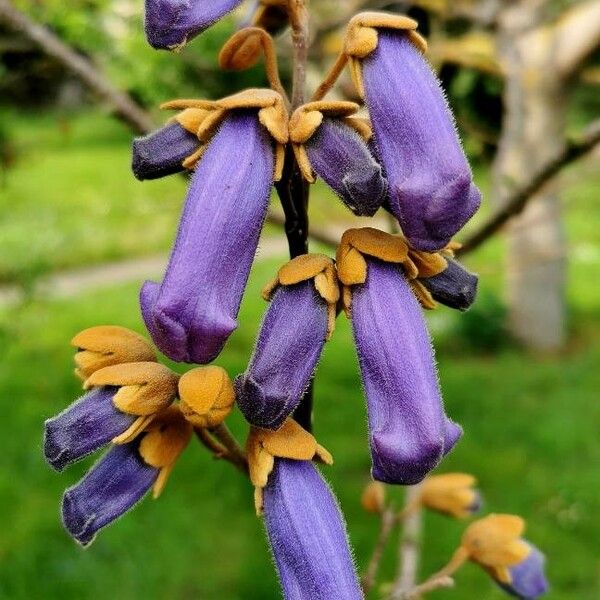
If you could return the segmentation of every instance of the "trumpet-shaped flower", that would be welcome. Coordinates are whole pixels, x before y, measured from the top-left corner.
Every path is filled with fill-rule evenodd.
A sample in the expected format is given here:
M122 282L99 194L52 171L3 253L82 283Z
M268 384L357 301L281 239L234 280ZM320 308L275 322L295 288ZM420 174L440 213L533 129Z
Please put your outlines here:
M208 28L239 5L242 0L145 0L145 30L147 39L150 45L158 49L177 49Z
M250 477L255 487L255 504L258 514L263 514L270 544L286 600L327 600L331 598L358 599L362 597L352 560L342 515L330 490L310 461L314 459L328 464L332 464L332 457L313 436L289 418L279 430L272 431L252 427L246 444Z
M352 72L360 92L364 95L372 122L377 150L388 180L388 203L411 246L419 250L432 251L443 248L476 211L480 203L480 193L472 181L471 171L459 141L452 116L438 82L422 54L426 43L414 31L417 23L410 19L382 13L360 13L350 21L344 47L351 61Z
M51 466L60 471L70 464L96 451L110 442L123 443L129 442L152 421L156 414L172 403L177 394L177 376L167 368L155 362L133 362L109 365L93 371L84 383L84 388L89 391L58 415L46 421L44 428L44 455ZM81 350L76 357L76 361L90 369L94 363L89 356L82 362L82 353L91 350ZM115 327L117 341L122 344L127 335ZM82 341L91 335L91 330L87 330L74 338ZM143 350L143 345L136 335L130 339ZM103 340L111 345L110 336ZM122 355L133 355L123 349ZM97 360L96 365L107 361ZM101 337L95 332L97 342Z
M338 277L345 286L345 304L351 319L367 402L373 478L387 483L413 484L422 480L452 448L463 431L445 415L431 343L420 307L406 277L417 278L420 269L410 260L407 246L401 238L366 227L361 230L349 230L344 235L337 254ZM430 263L432 269L438 258Z
M140 296L142 312L147 328L159 349L172 359L181 362L208 363L216 357L237 325L236 319L266 213L276 165L275 149L267 131L271 131L269 120L274 114L278 121L286 119L280 95L268 90L249 90L245 93L214 103L199 103L211 108L213 116L203 125L217 131L198 153L201 157L193 175L173 250L162 284L147 281L142 288ZM285 133L278 132L277 149L287 138L287 128Z
M387 182L382 173L381 167L373 157L364 138L371 135L370 129L363 121L350 117L359 107L352 102L336 101L317 101L303 105L296 110L290 120L290 136L297 159L304 176L309 181L314 181L314 174L320 176L338 195L350 210L358 215L372 216L386 199Z
M330 489L311 462L285 459L277 459L264 492L264 520L285 600L330 600L334 598L346 600L359 600L363 597L354 566L342 514Z
M251 360L245 373L239 376L235 382L238 405L249 422L256 426L271 429L278 429L299 403L310 382L326 340L332 333L335 321L336 307L339 296L339 288L332 259L322 255L302 255L292 260L279 270L277 277L264 290L265 299L272 299L264 318Z
M130 509L153 487L155 498L159 495L175 462L191 438L191 427L176 408L171 407L162 413L141 438L123 445L113 446L90 470L78 483L65 491L62 503L62 514L64 526L70 535L83 546L89 545L100 529L112 523Z

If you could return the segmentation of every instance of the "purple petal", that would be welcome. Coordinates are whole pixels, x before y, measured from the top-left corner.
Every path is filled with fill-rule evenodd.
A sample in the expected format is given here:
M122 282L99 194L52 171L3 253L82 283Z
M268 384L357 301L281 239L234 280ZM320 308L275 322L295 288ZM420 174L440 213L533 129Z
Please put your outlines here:
M242 0L145 0L145 30L147 39L150 45L158 49L169 49L186 43L209 27L240 4Z
M458 262L450 258L446 257L449 266L442 272L435 276L418 279L429 291L435 300L450 307L463 311L469 308L474 301L477 293L478 277L468 271Z
M142 312L148 330L159 349L171 359L182 362L208 363L218 355L229 336L237 326L236 318L257 246L261 228L267 211L274 167L273 149L270 140L258 121L256 111L237 111L226 119L206 150L193 175L176 239L162 284L147 282L143 285L140 296Z
M292 286L282 286L277 289L264 318L251 360L245 373L237 377L235 384L238 405L246 418L252 425L269 429L278 429L297 406L308 386L317 364L327 335L327 304L315 291L313 281L309 280Z
M122 433L135 421L136 417L121 412L114 406L112 399L119 388L111 386L93 388L58 415L46 421L44 425L44 455L49 464L58 471L62 471L65 467L96 451L110 442L113 438Z
M159 470L146 464L139 455L137 441L128 444L113 446L90 470L76 485L67 489L63 497L62 506L63 524L71 536L83 546L89 545L93 540L98 530L113 522L134 506L152 486L158 476Z
M535 600L549 591L549 585L544 573L545 565L545 556L534 546L529 544L531 551L529 555L521 562L509 568L509 570L512 580L509 585L500 583L500 586L511 595L524 600Z
M184 170L182 161L196 151L200 143L197 137L185 129L178 122L173 122L143 137L136 138L133 143L132 154L132 169L136 178L140 180L149 180L164 177Z
M381 159L389 185L389 207L398 220L405 235L414 248L431 251L443 248L476 211L480 203L480 193L472 182L471 172L456 132L452 117L438 82L426 61L405 34L383 29L378 31L378 44L376 49L362 61L366 101L373 124L377 153Z
M376 162L367 145L356 131L339 119L325 118L315 134L305 145L313 169L339 196L352 212L358 215L373 216L386 198L387 182L383 176L381 166Z
M354 568L342 514L331 491L311 462L276 459L274 469L264 490L264 517L269 540L286 600L358 600L363 598Z
M374 478L387 483L415 484L422 480L440 461L456 442L463 431L444 414L431 343L420 307L398 265L367 258L368 267L366 283L352 287L351 318L368 407L370 439Z

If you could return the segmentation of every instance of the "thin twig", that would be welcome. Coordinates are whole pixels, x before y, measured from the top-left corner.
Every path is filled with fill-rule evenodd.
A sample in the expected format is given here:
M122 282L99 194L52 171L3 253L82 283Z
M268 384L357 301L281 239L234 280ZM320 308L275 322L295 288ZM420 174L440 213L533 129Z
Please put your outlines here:
M423 583L414 587L411 589L401 593L400 595L395 597L398 600L414 600L421 597L425 593L436 590L436 589L454 587L454 579L448 576L442 576L435 578L429 579Z
M305 97L306 76L307 68L308 46L308 13L306 7L306 0L288 0L288 15L292 31L293 57L292 104L292 111L304 103Z
M391 600L400 600L407 591L415 587L417 578L421 546L422 512L418 502L420 495L420 484L408 488L406 498L406 508L403 512L403 528L400 538L398 550L398 567L396 580L394 584L391 596Z
M211 435L211 434L206 428L195 427L194 432L199 441L212 453L215 458L225 458L228 453L227 449Z
M396 522L397 524L397 516L392 506L387 506L381 513L379 534L370 560L361 581L362 588L365 596L369 593L376 581L377 575L385 547Z
M566 144L562 152L544 165L519 189L514 192L502 202L503 207L491 217L463 242L462 246L455 254L463 255L474 250L480 246L498 231L513 217L521 213L531 198L550 180L565 167L587 154L600 142L600 119L590 124L584 131L581 139Z
M222 423L214 428L210 429L210 433L214 436L227 451L223 458L229 461L241 471L246 474L248 473L248 464L245 452L228 428L225 423Z

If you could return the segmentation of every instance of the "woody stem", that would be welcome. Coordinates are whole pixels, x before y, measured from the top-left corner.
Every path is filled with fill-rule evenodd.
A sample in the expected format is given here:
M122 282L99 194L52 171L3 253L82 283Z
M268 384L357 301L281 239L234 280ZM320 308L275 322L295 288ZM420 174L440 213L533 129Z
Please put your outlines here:
M275 184L285 216L285 222L284 226L289 248L290 259L308 252L308 210L309 192L308 183L303 179L294 156L291 145L287 145L282 179ZM305 102L306 69L308 44L308 13L305 0L288 0L288 12L290 24L292 29L293 57L292 111ZM312 385L301 400L293 415L296 421L309 432L312 428Z

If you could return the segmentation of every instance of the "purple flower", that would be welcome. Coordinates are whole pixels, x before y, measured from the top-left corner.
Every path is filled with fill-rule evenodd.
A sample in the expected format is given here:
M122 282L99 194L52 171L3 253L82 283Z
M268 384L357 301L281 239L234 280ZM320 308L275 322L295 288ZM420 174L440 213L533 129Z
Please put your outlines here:
M46 421L44 425L45 430L44 439L44 454L49 464L58 471L94 452L106 445L115 437L121 434L133 424L137 417L123 413L115 408L112 400L119 388L112 386L105 386L92 389L58 415Z
M238 405L248 421L255 426L270 429L278 429L299 403L310 382L326 340L332 332L336 304L339 293L332 260L322 255L304 255L292 260L280 269L277 279L265 290L268 298L276 285L271 303L264 318L251 360L245 373L237 377L235 383Z
M142 288L140 297L142 312L147 328L159 349L171 359L182 362L208 363L218 355L229 336L237 326L236 318L267 210L274 169L274 153L270 138L259 122L255 109L229 112L210 142L195 170L188 193L176 240L162 284L147 281Z
M381 167L374 159L365 142L358 133L341 119L325 117L313 136L305 144L307 154L312 168L338 195L350 210L357 215L373 216L386 198L387 182L383 176Z
M112 365L94 371L85 382L84 387L91 390L61 413L45 422L44 445L44 454L50 465L58 471L103 447L110 442L121 443L129 442L151 422L155 415L169 405L177 396L177 376L164 366L154 362L139 362Z
M71 536L83 546L89 545L93 540L98 530L113 522L134 506L154 484L160 470L145 463L138 452L139 442L132 442L125 445L113 446L76 485L66 490L62 503L62 515L64 526Z
M352 59L355 77L363 90L373 127L377 154L381 159L388 181L389 208L398 220L404 234L412 247L421 250L432 251L443 248L476 211L480 203L480 194L473 182L469 166L460 144L452 117L439 83L415 42L415 33L406 29L412 27L406 18L374 13L366 13L352 18L345 46Z
M158 49L177 49L202 32L239 5L242 0L145 0L145 30L147 39L150 45Z
M409 249L401 238L369 228L346 231L337 253L337 268L340 281L345 285L344 302L350 315L367 403L373 479L389 483L414 484L422 480L452 448L461 436L462 429L445 415L437 375L432 347L420 306L410 286L404 269L410 269L410 277L417 277L419 270L410 258Z
M136 178L140 180L149 180L164 177L184 170L183 161L197 150L199 143L197 136L187 130L179 123L175 121L170 123L146 136L137 138L133 141L132 164L132 169Z
M130 509L153 487L154 498L160 494L177 459L188 443L192 434L192 427L175 407L164 410L142 437L123 445L115 445L98 461L78 483L65 491L62 502L62 516L64 525L69 534L83 546L89 545L99 530L113 522Z
M434 300L453 308L463 311L469 308L475 300L478 282L478 276L467 271L458 261L444 255L448 265L445 270L438 274L430 277L419 278L419 280L430 293Z
M353 563L342 515L333 494L316 469L310 462L277 458L263 493L265 526L283 590L285 600L330 600L334 598L348 600L363 598Z
M536 547L529 543L525 542L529 547L530 551L526 558L520 562L507 568L510 575L510 583L498 581L499 585L510 594L518 598L525 600L535 600L549 591L549 585L544 573L545 565L545 557Z
M423 479L460 438L461 430L445 416L435 366L431 343L419 305L399 266L368 258L368 277L364 284L355 286L352 291L351 315L354 334L368 407L370 438L374 478L387 483L415 484Z

